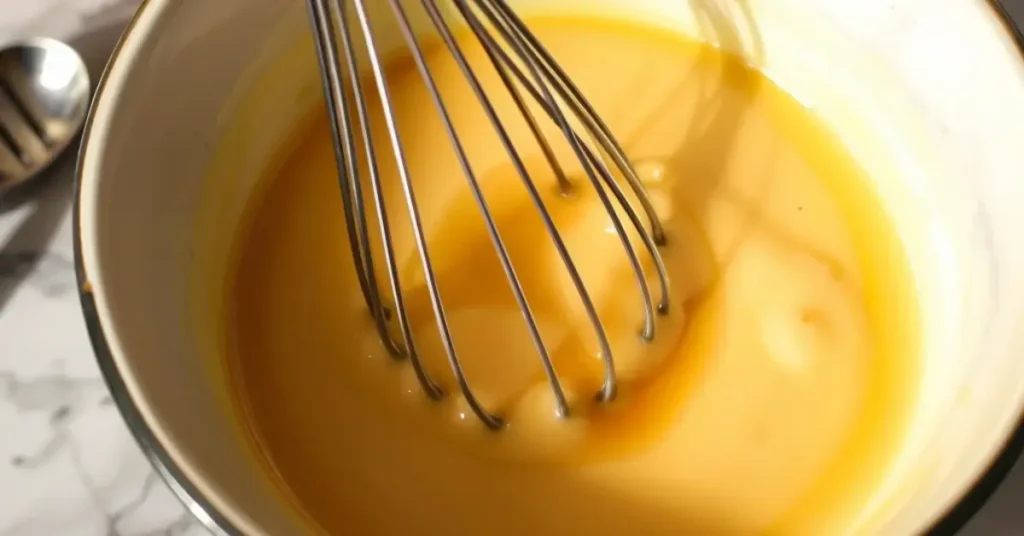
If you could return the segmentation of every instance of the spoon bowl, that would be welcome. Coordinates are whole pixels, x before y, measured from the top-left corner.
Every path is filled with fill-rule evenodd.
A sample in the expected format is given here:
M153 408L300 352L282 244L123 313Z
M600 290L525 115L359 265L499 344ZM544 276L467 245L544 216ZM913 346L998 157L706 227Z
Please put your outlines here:
M0 48L0 195L36 176L50 165L68 146L82 127L89 104L90 80L86 65L77 52L66 43L46 38L37 38L10 44Z

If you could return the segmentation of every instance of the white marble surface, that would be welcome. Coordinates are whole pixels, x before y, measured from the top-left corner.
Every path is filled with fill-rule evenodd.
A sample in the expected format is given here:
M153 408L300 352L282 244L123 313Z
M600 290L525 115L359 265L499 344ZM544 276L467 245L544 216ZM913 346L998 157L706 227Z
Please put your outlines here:
M200 535L205 533L157 477L137 447L112 404L96 366L81 317L75 290L71 251L70 205L72 158L65 158L32 193L0 207L0 536ZM0 43L21 36L44 35L71 40L85 56L95 79L126 18L130 15L139 0L0 0ZM1018 464L1017 470L964 532L968 536L1024 535L1024 464ZM1024 14L1024 0L1009 0L1010 9Z
M93 358L75 292L71 244L70 204L73 158L65 158L34 191L6 206L0 205L0 536L201 535L205 533L152 471L111 403ZM45 35L70 40L86 58L96 79L125 20L133 12L138 0L0 0L0 42L24 36Z

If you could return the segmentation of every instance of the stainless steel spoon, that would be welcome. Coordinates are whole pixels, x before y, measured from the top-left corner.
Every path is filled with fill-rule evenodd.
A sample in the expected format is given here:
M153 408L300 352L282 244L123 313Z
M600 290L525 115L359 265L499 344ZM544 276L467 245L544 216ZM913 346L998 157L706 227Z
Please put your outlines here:
M74 49L59 41L43 37L10 44L0 49L0 195L36 176L48 166L68 147L83 125L89 103L90 81L85 63Z

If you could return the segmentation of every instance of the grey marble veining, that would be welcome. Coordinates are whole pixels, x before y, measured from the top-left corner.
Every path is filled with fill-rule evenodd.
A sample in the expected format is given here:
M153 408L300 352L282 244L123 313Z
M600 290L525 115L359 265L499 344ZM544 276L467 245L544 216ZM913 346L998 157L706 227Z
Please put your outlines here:
M70 210L73 158L68 154L39 186L0 206L0 478L0 536L134 536L153 535L196 536L205 534L154 472L128 432L110 398L94 360L78 305L72 259ZM140 0L0 0L0 43L21 37L42 35L66 39L75 45L86 59L95 80L125 22Z
M40 187L0 210L0 536L198 536L206 533L178 502L149 465L122 422L99 375L80 313L73 274L70 218L71 158L65 158ZM84 55L95 79L125 21L140 0L0 0L0 42L31 35L44 35L70 40ZM1013 475L964 532L967 536L1024 535L1024 465L1019 464ZM1005 0L1010 10L1024 17L1024 0Z

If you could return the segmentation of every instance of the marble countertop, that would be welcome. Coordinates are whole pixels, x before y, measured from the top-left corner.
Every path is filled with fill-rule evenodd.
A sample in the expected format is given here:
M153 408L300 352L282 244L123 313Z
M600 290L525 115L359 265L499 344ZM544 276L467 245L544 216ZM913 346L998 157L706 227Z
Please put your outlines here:
M73 160L69 153L29 195L0 207L0 456L0 536L87 536L198 535L205 534L149 466L113 406L92 354L76 297L72 259L70 212ZM122 28L140 0L0 0L0 43L22 36L43 35L69 40L85 57L95 80ZM1024 535L1024 464L1020 462L1003 486L963 532L966 536ZM1007 0L1009 9L1024 18L1024 0Z
M33 191L0 207L0 536L175 536L207 534L164 485L139 450L110 399L94 359L81 316L74 283L70 214L73 153L68 153ZM68 40L83 54L95 81L127 18L134 12L139 0L0 0L0 43L20 37L43 35Z

